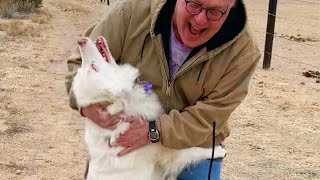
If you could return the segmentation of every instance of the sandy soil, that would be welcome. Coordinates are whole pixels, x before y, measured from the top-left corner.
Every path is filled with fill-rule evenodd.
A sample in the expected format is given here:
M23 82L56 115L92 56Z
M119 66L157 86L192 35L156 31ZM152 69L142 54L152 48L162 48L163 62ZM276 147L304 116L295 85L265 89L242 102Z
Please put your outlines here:
M65 58L71 46L84 29L100 19L108 7L97 0L82 0L74 1L52 0L44 0L44 10L54 15L49 23L37 25L39 37L18 36L9 38L5 36L4 32L0 30L0 164L0 179L21 179L25 180L50 179L82 179L85 165L86 154L83 142L83 125L80 116L69 108L64 85L64 77L67 72ZM228 154L224 161L222 179L289 179L320 179L320 157L319 153L320 145L320 84L316 83L316 79L304 77L302 73L309 70L320 71L320 55L319 51L320 43L320 16L318 12L320 4L306 3L293 0L284 0L278 3L276 34L274 45L274 55L272 61L272 67L269 71L262 70L262 60L251 82L249 95L231 117L230 122L232 133L226 142ZM260 0L252 0L247 2L249 21L259 43L260 49L264 50L264 43L268 3ZM10 20L0 19L0 23Z

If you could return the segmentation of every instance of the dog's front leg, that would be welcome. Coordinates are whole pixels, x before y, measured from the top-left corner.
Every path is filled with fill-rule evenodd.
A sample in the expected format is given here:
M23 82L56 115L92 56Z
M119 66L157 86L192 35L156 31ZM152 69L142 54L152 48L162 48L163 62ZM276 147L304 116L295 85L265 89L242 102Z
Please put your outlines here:
M117 126L117 128L113 131L111 136L110 139L110 145L113 146L117 139L120 135L121 134L125 133L125 131L129 128L130 124L131 123L127 122L120 121Z

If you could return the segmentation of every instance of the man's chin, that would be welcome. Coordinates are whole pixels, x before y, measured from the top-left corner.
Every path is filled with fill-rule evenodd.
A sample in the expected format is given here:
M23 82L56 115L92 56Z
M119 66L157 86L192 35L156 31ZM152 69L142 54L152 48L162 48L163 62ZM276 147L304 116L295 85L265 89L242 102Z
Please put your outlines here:
M183 44L190 48L194 48L200 45L197 45L197 43L190 41L188 41Z
M198 41L200 40L197 38L190 38L186 37L183 41L183 44L191 48L197 47L197 46L201 45L201 43L200 45Z

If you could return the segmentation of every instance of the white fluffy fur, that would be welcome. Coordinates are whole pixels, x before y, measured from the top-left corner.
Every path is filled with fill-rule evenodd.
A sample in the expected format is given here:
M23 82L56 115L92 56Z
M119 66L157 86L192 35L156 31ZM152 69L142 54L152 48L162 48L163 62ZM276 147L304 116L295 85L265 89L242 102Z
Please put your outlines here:
M85 139L90 159L90 165L87 180L150 180L175 179L185 166L203 159L207 159L211 157L212 149L208 149L196 147L183 150L176 150L167 148L158 143L154 144L150 144L134 151L125 156L119 157L116 155L124 148L120 147L115 148L108 145L114 142L117 136L127 130L129 123L124 121L120 122L115 130L104 129L98 126L89 119L86 119L85 126ZM149 120L156 119L163 113L160 103L157 97L151 90L146 93L142 85L135 82L139 74L137 69L127 64L123 65L117 65L110 53L107 46L109 63L104 59L97 49L94 43L88 38L82 38L87 43L79 48L82 56L82 65L74 79L72 90L76 98L78 105L82 107L99 102L108 101L113 103L106 109L112 114L123 111L125 116L135 115Z

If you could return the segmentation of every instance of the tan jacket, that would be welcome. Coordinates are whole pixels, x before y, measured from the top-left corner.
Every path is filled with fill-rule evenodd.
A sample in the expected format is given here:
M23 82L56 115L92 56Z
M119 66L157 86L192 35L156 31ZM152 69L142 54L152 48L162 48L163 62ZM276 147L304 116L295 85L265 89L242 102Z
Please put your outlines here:
M241 0L231 12L227 20L220 31L209 41L201 47L197 48L174 76L173 80L169 81L169 71L167 58L168 54L168 33L170 29L171 17L175 1L169 0L166 4L166 0L124 0L113 4L102 21L88 30L84 35L94 39L100 34L106 38L113 56L122 63L129 63L139 69L141 73L140 79L152 83L153 89L157 94L167 113L162 115L157 120L157 126L160 132L163 145L167 147L179 149L197 146L207 147L212 145L212 125L214 120L217 124L215 137L217 144L223 141L230 133L227 122L230 115L241 102L247 94L249 81L259 59L260 54L256 44L248 30L246 23L246 14L244 6ZM66 78L66 86L70 96L70 107L77 109L76 103L70 91L72 80L77 68L81 65L81 59L78 50L67 60L70 73Z

